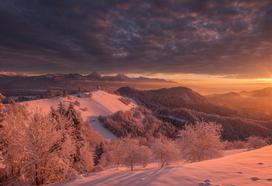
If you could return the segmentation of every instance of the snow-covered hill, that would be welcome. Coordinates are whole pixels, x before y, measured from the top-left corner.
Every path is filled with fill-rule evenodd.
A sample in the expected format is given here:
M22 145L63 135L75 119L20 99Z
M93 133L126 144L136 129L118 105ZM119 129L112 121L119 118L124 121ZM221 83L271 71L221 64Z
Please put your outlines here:
M112 114L118 111L125 111L130 109L136 106L136 104L132 102L126 104L120 100L121 97L117 95L108 93L104 91L93 91L95 92L81 94L80 97L75 95L71 95L66 98L61 97L57 97L48 99L43 99L24 102L22 104L26 105L29 110L32 111L36 110L41 111L45 113L49 113L51 108L57 108L59 103L61 102L65 105L69 105L70 103L74 103L78 102L80 104L75 104L76 109L80 111L84 121L90 122L94 129L107 139L111 139L116 137L112 133L103 127L96 117L100 116L104 116Z
M160 169L156 168L144 169L133 172L129 172L128 170L121 170L111 169L98 173L92 174L88 177L79 178L71 182L64 184L66 186L86 185L87 186L124 186L128 185L133 186L138 186L142 185L149 186L149 185L156 186L206 186L210 185L231 186L267 186L272 185L272 146L268 146L261 149L231 155L217 159L182 165L174 167L167 167Z

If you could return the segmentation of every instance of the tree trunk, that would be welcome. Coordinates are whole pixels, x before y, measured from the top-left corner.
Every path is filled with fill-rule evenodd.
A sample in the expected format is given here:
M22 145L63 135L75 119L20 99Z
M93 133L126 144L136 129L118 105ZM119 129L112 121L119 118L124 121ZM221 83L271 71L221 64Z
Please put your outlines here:
M38 185L39 185L38 171L38 166L39 165L35 164L35 184Z
M160 157L161 165L161 169L164 165L164 161L162 155L162 153L160 153Z
M131 171L133 171L133 161L131 161Z

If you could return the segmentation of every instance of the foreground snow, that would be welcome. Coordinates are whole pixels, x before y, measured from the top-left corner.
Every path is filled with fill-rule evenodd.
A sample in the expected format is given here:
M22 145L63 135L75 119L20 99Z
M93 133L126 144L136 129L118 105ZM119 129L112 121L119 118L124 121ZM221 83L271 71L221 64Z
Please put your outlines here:
M90 123L95 130L107 139L112 139L116 137L113 134L102 126L102 124L98 121L97 117L101 115L102 116L110 115L118 111L124 111L129 110L136 106L133 102L127 105L120 101L120 96L113 94L108 93L104 91L95 91L91 92L92 96L88 96L88 94L83 94L79 97L71 95L67 98L57 97L49 99L43 99L24 102L23 103L30 111L39 110L45 113L50 113L51 107L56 108L61 101L66 107L70 103L75 103L77 100L80 104L80 106L75 106L77 110L79 110L84 120Z
M167 167L160 169L156 168L152 168L144 170L139 170L134 172L130 172L126 170L121 170L111 169L101 172L95 173L88 177L79 178L71 182L64 184L66 186L74 186L78 185L83 186L127 186L125 185L134 186L146 185L159 186L166 186L170 185L177 186L195 186L200 185L245 186L255 186L261 185L265 186L272 185L272 146L268 146L261 149L231 155L217 159L172 167Z

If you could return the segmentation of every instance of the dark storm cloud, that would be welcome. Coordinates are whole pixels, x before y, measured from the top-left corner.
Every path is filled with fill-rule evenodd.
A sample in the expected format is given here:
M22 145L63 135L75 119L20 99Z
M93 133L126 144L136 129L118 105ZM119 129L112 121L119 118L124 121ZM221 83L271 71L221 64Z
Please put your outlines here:
M216 74L255 77L256 76L266 76L272 74L272 2L268 0L155 0L101 0L97 1L81 0L11 0L0 3L0 71L49 72L80 72L84 73L95 70L105 73L109 72L166 73L187 73Z

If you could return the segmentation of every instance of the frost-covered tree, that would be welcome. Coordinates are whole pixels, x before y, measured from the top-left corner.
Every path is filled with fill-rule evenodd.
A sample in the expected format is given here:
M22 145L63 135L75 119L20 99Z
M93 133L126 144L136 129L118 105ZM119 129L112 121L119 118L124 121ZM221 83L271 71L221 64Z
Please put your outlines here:
M162 167L167 164L169 164L172 162L176 162L180 160L180 152L175 142L166 138L158 138L151 142L151 147L155 160L156 160L160 162L160 166Z
M73 163L73 167L75 167L77 171L81 172L82 173L87 171L91 168L88 164L89 169L86 169L87 165L87 160L84 160L84 158L89 157L91 162L92 160L93 162L93 157L92 153L91 146L95 144L94 140L95 141L99 139L95 139L96 137L98 138L91 129L88 124L84 123L79 112L75 110L73 103L69 105L66 109L61 102L58 109L56 110L52 109L51 114L56 120L59 124L58 125L59 128L64 129L65 133L71 137L74 143L75 150L74 154L71 155L71 160ZM85 154L83 154L82 149L83 147L84 149ZM88 153L86 149L90 149L88 151Z
M11 104L7 106L6 105L3 121L1 122L0 135L1 140L0 145L5 166L5 175L3 175L3 180L15 182L20 179L20 173L27 155L25 149L24 151L26 136L27 136L26 132L27 126L28 114L25 108L20 105Z
M16 184L21 185L34 185L47 184L62 181L74 175L85 172L92 171L93 165L92 143L87 140L92 140L91 136L85 137L85 133L88 133L88 128L79 128L79 133L82 139L75 138L74 120L68 117L68 109L62 114L53 109L50 115L43 115L42 112L37 112L29 113L22 105L16 104L11 104L5 107L4 119L1 123L0 134L0 147L2 156L4 163L4 173L0 175L4 185L12 185ZM80 148L78 147L78 143L80 143ZM80 130L86 130L84 132Z
M150 159L152 155L152 154L150 150L147 146L141 145L140 145L138 140L130 137L128 137L118 140L113 143L113 147L109 150L108 150L106 154L108 154L108 160L113 163L113 164L118 165L122 164L127 166L130 167L131 171L133 171L136 164L140 164L144 166L146 166Z
M193 125L189 125L185 126L185 129L181 131L180 136L179 143L181 150L182 156L185 160L192 161L199 161L214 158L220 156L220 151L223 147L223 145L220 138L222 129L221 126L214 123L210 123L200 122Z
M69 161L69 157L64 155L73 153L74 149L74 145L70 139L66 139L70 136L65 136L65 141L63 141L62 131L57 129L57 123L52 119L46 116L36 113L30 118L28 123L28 127L26 131L27 135L25 146L25 150L27 153L27 162L24 166L24 171L27 176L30 180L32 184L38 185L50 183L63 180L76 173L76 171L70 166Z
M142 163L140 164L146 165L151 156L151 153L147 146L139 146L139 141L136 139L134 139L129 137L121 140L121 148L123 152L122 156L122 163L130 167L131 171L135 170L134 169L134 165L137 164Z

